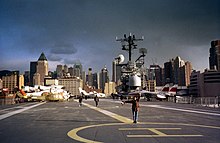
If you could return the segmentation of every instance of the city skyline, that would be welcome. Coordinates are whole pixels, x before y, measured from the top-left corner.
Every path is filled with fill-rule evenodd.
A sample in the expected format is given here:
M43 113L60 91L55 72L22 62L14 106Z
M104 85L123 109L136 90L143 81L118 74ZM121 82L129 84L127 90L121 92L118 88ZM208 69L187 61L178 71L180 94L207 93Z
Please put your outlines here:
M192 62L193 68L197 70L202 70L208 67L209 50L211 41L220 39L220 10L218 7L220 1L216 0L208 1L189 0L183 1L169 0L165 2L161 0L155 1L144 1L140 0L135 3L132 1L101 1L97 0L93 1L88 1L84 0L78 1L74 1L66 0L62 1L50 0L44 1L24 0L20 1L14 0L1 0L0 3L0 50L2 51L0 55L0 70L13 70L26 71L30 69L30 61L35 61L43 51L48 59L49 71L55 71L57 64L66 64L73 67L74 62L80 61L84 67L84 71L87 71L89 67L92 67L94 72L99 72L106 65L110 72L113 59L122 53L128 60L128 54L121 50L121 44L115 40L115 37L121 38L125 34L129 34L130 32L138 37L145 36L144 41L137 43L138 48L147 48L148 52L145 61L147 68L154 61L160 65L172 58L179 56L184 60ZM135 49L133 59L138 58L138 50Z

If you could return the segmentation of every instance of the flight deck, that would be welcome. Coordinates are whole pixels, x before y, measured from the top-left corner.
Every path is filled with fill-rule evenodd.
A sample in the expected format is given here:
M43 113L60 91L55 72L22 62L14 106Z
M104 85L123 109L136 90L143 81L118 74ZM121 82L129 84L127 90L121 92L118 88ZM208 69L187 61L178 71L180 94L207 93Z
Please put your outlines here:
M7 143L14 142L22 143L37 142L65 143L80 142L91 142L98 143L102 142L107 143L130 143L134 142L145 143L163 143L174 142L183 143L188 142L199 143L203 142L210 143L218 143L220 139L220 108L214 108L198 106L191 104L183 104L167 102L153 102L141 101L138 123L134 124L132 120L131 104L126 104L122 105L120 100L104 99L100 99L100 103L98 107L95 107L94 100L90 99L82 101L83 105L81 107L77 101L61 102L41 102L25 103L0 107L0 134L1 142Z

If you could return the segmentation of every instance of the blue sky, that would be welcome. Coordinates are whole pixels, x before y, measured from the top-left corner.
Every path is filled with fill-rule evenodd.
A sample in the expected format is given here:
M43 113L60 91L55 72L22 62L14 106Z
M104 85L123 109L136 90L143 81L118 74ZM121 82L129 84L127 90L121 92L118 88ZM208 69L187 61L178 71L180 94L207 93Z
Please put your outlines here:
M112 60L118 55L123 53L127 59L127 53L121 50L121 44L115 40L116 35L119 38L126 34L132 33L138 37L145 36L144 41L137 43L139 48L148 48L148 53L145 61L147 68L153 61L161 65L170 59L179 56L184 60L192 62L194 69L201 70L208 67L208 60L210 44L211 40L220 39L220 0L123 0L31 0L0 0L0 70L4 69L25 71L29 69L30 61L36 61L43 51L49 61L49 67L51 71L55 70L57 64L66 64L70 66L79 61L83 64L84 70L88 71L88 67L92 67L97 73L106 65L110 71ZM133 59L138 58L138 49L134 53Z

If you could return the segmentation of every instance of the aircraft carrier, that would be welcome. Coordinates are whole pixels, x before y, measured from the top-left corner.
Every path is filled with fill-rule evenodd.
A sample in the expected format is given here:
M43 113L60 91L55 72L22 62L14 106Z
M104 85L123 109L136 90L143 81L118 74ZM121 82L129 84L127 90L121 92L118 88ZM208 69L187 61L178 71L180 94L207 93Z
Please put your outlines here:
M140 109L138 123L134 125L132 121L131 105L129 104L121 105L121 100L105 99L100 99L100 103L98 107L95 107L95 102L91 99L83 100L83 104L80 108L78 101L52 102L39 102L16 104L14 105L0 106L0 134L1 142L6 143L16 142L19 143L30 143L49 142L53 143L92 142L97 143L101 142L110 143L131 143L135 142L144 143L161 143L174 142L183 143L188 142L199 143L203 142L208 143L218 143L220 139L220 112L219 108L214 108L199 106L192 104L184 104L169 102L149 102L145 100L140 100Z

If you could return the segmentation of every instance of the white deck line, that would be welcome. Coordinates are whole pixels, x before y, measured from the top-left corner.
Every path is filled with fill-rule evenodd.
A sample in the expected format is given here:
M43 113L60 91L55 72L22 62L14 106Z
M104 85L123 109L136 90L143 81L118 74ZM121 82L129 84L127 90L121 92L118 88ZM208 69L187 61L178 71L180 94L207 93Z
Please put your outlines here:
M166 107L158 105L145 105L141 104L140 106L150 107L164 109L172 110L179 111L187 112L194 113L203 114L216 116L220 116L220 114L218 113L205 112L201 111L190 110L177 108Z
M21 109L10 112L2 115L0 115L0 120L2 120L9 117L14 115L17 114L18 114L25 111L30 109L41 105L47 102L41 102L43 103L39 103L31 106L25 107Z

